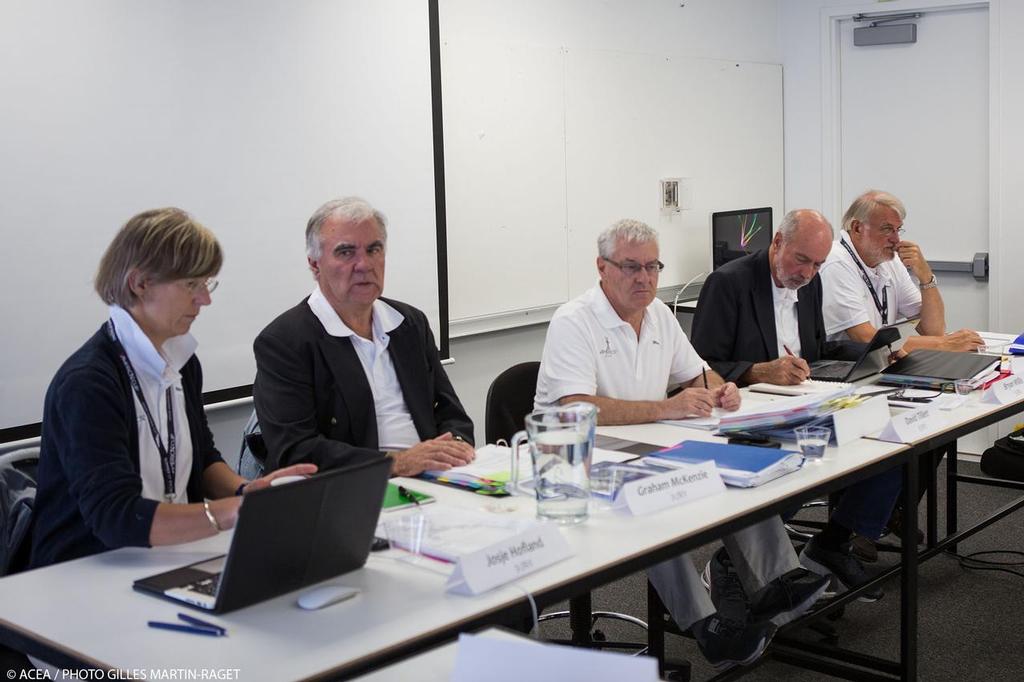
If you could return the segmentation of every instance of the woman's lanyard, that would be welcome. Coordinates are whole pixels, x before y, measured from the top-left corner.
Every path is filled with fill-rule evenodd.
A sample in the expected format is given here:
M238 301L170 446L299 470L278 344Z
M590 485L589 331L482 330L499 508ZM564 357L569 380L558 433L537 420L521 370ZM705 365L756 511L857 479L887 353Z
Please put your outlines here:
M123 346L117 336L112 320L107 320L107 330L118 351L120 359L125 369L134 393L142 407L146 417L153 440L159 452L161 463L161 470L164 481L164 498L166 502L173 502L175 498L176 479L176 443L172 401L172 388L168 386L165 396L167 416L167 426L168 442L165 448L153 417L144 395L136 373Z
M883 325L888 325L888 303L887 288L882 286L882 297L880 302L878 295L867 274L850 245L844 239L838 240L851 256L855 265L857 266L862 278L870 293L876 307L881 316Z

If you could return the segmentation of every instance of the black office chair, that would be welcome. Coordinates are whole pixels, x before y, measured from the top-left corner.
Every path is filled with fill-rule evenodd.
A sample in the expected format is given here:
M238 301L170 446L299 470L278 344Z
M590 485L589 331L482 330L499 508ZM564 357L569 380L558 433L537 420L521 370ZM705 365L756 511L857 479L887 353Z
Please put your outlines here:
M517 364L499 374L489 388L485 405L485 435L487 443L495 443L501 439L508 443L514 434L523 429L525 416L533 411L534 399L540 363L535 361ZM565 617L577 622L572 616L582 614L584 620L589 610L589 628L580 628L588 631L586 644L602 648L617 648L643 651L647 645L637 643L608 641L604 633L595 627L599 619L619 620L633 624L646 630L647 624L638 618L615 612L590 610L590 593L585 596L571 600L571 610L550 613L539 616L539 623ZM574 631L574 639L563 643L580 644L580 633Z
M0 576L13 574L27 567L30 544L30 531L36 491L36 481L40 448L36 447L17 450L0 456Z
M39 447L16 450L0 456L0 576L11 575L27 568L29 557L31 524L35 502ZM35 666L21 653L0 644L0 667L19 673L35 672Z
M262 477L265 471L267 452L266 446L260 430L257 414L254 409L244 428L237 469L238 473L246 479L252 480Z
M502 439L508 444L515 433L523 429L525 416L533 410L534 398L540 363L535 361L521 363L508 368L496 377L489 388L485 404L485 437L487 443L495 443Z

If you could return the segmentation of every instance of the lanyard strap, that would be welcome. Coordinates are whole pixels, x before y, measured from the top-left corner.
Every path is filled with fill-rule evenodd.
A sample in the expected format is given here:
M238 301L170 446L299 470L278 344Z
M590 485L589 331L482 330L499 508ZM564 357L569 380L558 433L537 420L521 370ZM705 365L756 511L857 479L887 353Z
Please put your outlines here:
M876 308L882 318L882 325L888 325L888 303L887 288L883 286L881 301L864 268L848 243L843 239L839 239L841 244L851 256L860 273L860 274L870 293Z
M165 394L168 442L165 447L143 392L136 373L123 346L117 336L112 320L107 321L107 330L118 351L119 356L128 376L130 384L136 397L141 405L147 420L152 438L158 450L161 463L161 470L164 482L164 497L166 502L171 502L175 499L176 479L176 442L172 402L172 388L168 387Z

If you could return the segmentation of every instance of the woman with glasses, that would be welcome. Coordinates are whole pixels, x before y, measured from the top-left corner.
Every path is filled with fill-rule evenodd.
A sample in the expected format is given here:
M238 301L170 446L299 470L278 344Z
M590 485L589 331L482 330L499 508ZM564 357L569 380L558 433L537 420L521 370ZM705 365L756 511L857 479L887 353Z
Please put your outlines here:
M209 305L224 256L214 234L178 208L150 210L131 218L115 237L101 259L95 283L96 292L109 307L109 319L59 368L46 393L30 566L39 567L120 547L168 545L201 539L233 527L245 492L268 486L274 477L314 473L316 466L303 463L251 482L238 476L223 461L213 442L202 405L202 373L190 327L204 306Z

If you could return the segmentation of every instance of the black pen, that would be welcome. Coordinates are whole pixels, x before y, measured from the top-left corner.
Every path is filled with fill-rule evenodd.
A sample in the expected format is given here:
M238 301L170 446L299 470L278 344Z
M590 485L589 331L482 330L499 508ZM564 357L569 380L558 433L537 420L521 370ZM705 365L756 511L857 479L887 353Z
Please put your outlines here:
M403 486L398 486L399 495L413 502L416 506L420 506L420 502L415 495Z
M218 637L225 636L225 632L218 629L173 623L154 621L148 621L147 625L152 628L209 636Z
M706 368L702 366L702 373L704 388L708 390L708 383L707 379Z

